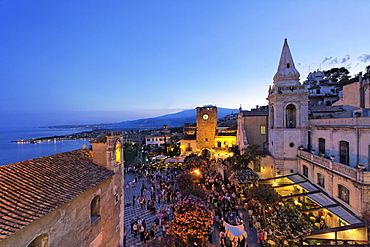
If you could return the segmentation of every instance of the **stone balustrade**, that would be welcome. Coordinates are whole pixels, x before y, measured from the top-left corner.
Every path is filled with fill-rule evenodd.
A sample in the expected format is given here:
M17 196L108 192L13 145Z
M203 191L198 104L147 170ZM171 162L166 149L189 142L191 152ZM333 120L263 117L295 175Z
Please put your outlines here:
M308 161L314 164L328 169L339 174L344 177L348 178L362 184L369 184L370 182L370 171L365 171L341 164L333 161L327 158L318 156L315 154L310 153L302 150L298 150L298 157Z
M309 125L314 126L362 126L369 126L370 128L370 117L352 117L350 118L339 118L319 119L313 119L309 120Z

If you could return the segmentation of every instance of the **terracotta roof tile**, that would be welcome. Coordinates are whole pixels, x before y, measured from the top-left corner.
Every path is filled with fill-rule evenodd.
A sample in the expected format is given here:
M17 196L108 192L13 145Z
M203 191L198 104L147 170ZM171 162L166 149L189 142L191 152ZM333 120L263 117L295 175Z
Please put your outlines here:
M0 241L8 236L67 202L114 175L114 173L92 162L91 151L87 149L82 149L73 151L24 161L4 166L0 166Z

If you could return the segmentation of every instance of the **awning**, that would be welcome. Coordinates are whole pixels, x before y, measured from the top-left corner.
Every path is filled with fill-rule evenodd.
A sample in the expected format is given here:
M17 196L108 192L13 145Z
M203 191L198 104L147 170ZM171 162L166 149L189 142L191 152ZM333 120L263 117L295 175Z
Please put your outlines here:
M224 222L226 236L232 241L242 240L244 235L245 240L247 237L247 233L244 229L244 225L236 225L236 226L228 224L229 223Z
M161 160L168 158L166 157L168 156L161 155L159 156L152 157L154 158L152 159Z
M171 157L173 158L169 158L164 161L167 163L183 163L184 161L184 157Z
M338 202L333 198L332 198L325 193L317 186L313 184L303 176L299 174L294 174L290 175L263 180L266 182L272 183L276 189L282 188L286 186L292 185L296 185L301 187L309 193L301 195L309 197L313 201L321 207L318 208L322 209L325 208L333 214L347 223L349 228L353 225L356 226L363 223L359 218ZM325 229L330 232L331 229Z

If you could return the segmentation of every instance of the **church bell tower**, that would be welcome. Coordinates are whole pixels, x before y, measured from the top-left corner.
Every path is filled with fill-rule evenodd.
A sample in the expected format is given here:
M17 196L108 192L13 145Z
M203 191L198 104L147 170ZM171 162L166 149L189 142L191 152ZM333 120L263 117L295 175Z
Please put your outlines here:
M277 71L273 79L273 86L269 89L269 93L267 99L269 103L269 149L274 161L275 171L276 175L288 175L298 171L297 157L297 150L299 146L307 144L308 128L308 97L309 93L307 89L306 85L302 85L299 81L300 74L295 67L294 63L287 40L285 38Z

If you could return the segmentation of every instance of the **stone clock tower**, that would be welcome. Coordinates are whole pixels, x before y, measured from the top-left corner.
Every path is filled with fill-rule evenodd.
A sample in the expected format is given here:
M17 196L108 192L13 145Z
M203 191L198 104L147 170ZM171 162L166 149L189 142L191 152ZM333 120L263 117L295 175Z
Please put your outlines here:
M274 160L275 172L279 175L288 175L297 172L298 168L297 155L297 150L300 145L306 146L308 138L308 97L309 93L307 89L306 85L302 85L299 81L300 74L295 67L291 53L286 39L285 39L278 68L273 80L274 85L270 88L268 97L269 105L269 150Z
M215 146L215 140L217 125L217 107L213 106L205 106L201 107L196 107L196 124L197 132L196 130L197 135L196 140L197 152L202 154L201 155L206 158L211 158L212 150Z

